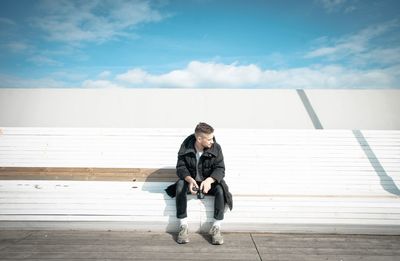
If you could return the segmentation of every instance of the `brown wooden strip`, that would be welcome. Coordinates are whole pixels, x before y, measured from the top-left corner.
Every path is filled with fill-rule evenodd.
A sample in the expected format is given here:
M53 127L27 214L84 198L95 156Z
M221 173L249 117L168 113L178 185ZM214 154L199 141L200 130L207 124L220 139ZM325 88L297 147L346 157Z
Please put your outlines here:
M175 169L163 168L164 169L142 168L77 168L73 167L69 168L63 167L0 167L0 180L85 180L126 181L130 181L134 180L139 181L167 182L177 180Z
M251 239L249 234L224 234L226 242L221 246L215 246L210 243L210 236L194 233L190 233L191 243L184 245L180 245L175 242L176 238L176 234L173 235L165 233L139 233L132 231L112 231L108 232L96 231L32 231L30 237L25 237L19 235L20 240L8 244L6 248L0 250L0 259L29 260L50 260L54 259L63 260L79 259L82 260L205 260L259 260L258 254Z

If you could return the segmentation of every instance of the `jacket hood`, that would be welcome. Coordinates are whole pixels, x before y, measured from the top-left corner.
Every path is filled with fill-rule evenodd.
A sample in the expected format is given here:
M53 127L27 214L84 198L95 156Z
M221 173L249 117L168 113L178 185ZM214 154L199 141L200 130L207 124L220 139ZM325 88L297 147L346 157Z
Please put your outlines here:
M194 146L196 139L195 140L195 135L194 133L190 135L183 141L183 142L179 150L178 155L183 155L189 153L194 153L195 155L196 151ZM215 156L219 155L218 154L217 146L218 146L214 135L213 140L214 142L211 148L204 149L204 153L209 153L214 155Z

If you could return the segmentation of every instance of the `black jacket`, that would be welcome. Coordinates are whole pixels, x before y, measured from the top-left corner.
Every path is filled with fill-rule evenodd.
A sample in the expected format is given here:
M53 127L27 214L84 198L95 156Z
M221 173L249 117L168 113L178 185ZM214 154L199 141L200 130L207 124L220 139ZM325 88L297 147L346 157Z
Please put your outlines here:
M199 171L205 179L209 177L215 178L216 182L220 183L224 191L225 202L229 207L231 211L233 206L232 196L229 190L229 188L224 179L225 173L225 167L223 155L221 147L213 137L214 142L211 148L205 149L199 160ZM195 142L195 135L191 133L183 142L178 152L178 158L176 168L176 173L179 179L183 179L187 176L190 176L195 179L196 175L196 151L194 146ZM165 190L170 197L175 197L176 193L176 182L165 189Z

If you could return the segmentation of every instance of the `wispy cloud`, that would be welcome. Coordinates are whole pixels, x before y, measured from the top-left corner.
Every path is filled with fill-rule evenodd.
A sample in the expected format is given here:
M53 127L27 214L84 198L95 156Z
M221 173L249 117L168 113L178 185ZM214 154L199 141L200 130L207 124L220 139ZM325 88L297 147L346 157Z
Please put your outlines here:
M62 66L63 64L63 63L48 57L40 55L35 55L27 59L29 61L37 65L42 66Z
M0 25L13 26L17 25L16 24L14 21L8 18L2 17L0 17Z
M353 11L357 9L356 8L353 2L354 1L344 0L316 0L316 2L322 6L328 13L331 13L337 11L343 11L344 13L348 13Z
M9 42L2 45L2 47L7 49L8 50L12 52L19 53L24 52L28 50L32 49L32 46L28 44L23 42L13 41L14 42Z
M88 78L88 74L82 71L72 70L61 70L53 72L48 76L50 77L57 80L59 82L64 82L66 86L67 84L73 87L75 86L75 87L81 84L81 82Z
M390 31L399 26L397 19L389 22L382 24L370 26L354 34L345 36L335 39L321 38L319 42L324 41L318 48L312 50L305 54L305 58L321 58L326 59L329 61L337 61L343 59L348 59L354 62L361 63L366 63L377 62L384 63L388 61L392 61L394 52L398 50L398 48L386 48L374 46L373 41L378 40L382 35L392 32ZM398 55L394 56L398 58Z
M149 1L141 1L116 0L98 1L94 0L82 1L71 1L63 0L59 1L43 0L40 5L42 16L34 18L32 21L34 26L44 31L48 40L61 42L78 44L84 42L101 42L118 37L128 35L127 31L139 24L151 22L156 22L161 20L165 17L159 11L152 8Z
M3 88L57 88L66 87L65 83L54 79L52 77L34 78L27 78L10 75L6 74L1 74L0 72L0 87Z
M395 47L391 48L376 48L367 52L360 53L354 56L352 60L353 64L358 65L368 65L372 66L377 65L385 65L400 64L400 47Z
M191 61L186 68L175 70L162 74L152 74L139 68L133 69L121 74L117 75L114 80L89 80L84 82L82 86L88 88L201 88L400 88L400 66L394 66L383 69L354 70L338 65L304 67L276 70L263 70L258 66L253 64L245 65L239 65L238 63L228 64L224 64L212 62L207 62Z

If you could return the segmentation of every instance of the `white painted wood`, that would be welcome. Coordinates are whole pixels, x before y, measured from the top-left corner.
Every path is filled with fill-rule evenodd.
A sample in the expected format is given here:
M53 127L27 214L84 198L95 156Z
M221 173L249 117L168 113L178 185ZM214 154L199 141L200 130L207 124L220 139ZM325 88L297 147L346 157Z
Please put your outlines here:
M146 190L146 182L134 182L138 189L132 189L132 182L88 181L32 181L24 180L16 181L0 181L0 227L16 223L9 222L48 222L52 221L63 222L131 222L136 224L131 226L139 230L137 223L151 221L155 224L149 227L155 230L154 226L167 230L172 229L176 224L174 200L165 195L161 190L166 183L150 183L150 190ZM323 224L333 227L340 225L349 225L381 226L379 233L399 233L400 206L398 197L391 196L373 197L350 197L338 196L334 197L288 196L284 197L274 196L245 196L235 195L235 211L226 213L224 224L228 231L235 231L235 224L239 224L242 230L247 225L253 229L264 230L265 226L282 224L283 227L295 224L307 225L308 231ZM212 220L213 197L208 197L204 200L198 200L194 197L189 195L188 210L193 229L200 230ZM143 231L149 228L143 226Z
M359 133L351 130L314 130L218 129L215 134L218 142L222 145L226 166L226 179L234 196L234 211L225 213L224 229L228 231L320 232L400 234L400 199L398 193L400 182L400 131L390 130L363 130ZM171 183L159 182L132 182L16 180L1 180L0 185L0 227L4 229L11 228L77 228L157 230L175 231L177 226L175 215L175 201L167 196L162 189ZM65 128L18 128L2 127L0 131L0 166L37 167L114 167L174 168L180 143L193 130L179 129ZM204 231L208 228L213 216L213 196L201 201L189 196L189 220L193 230Z

